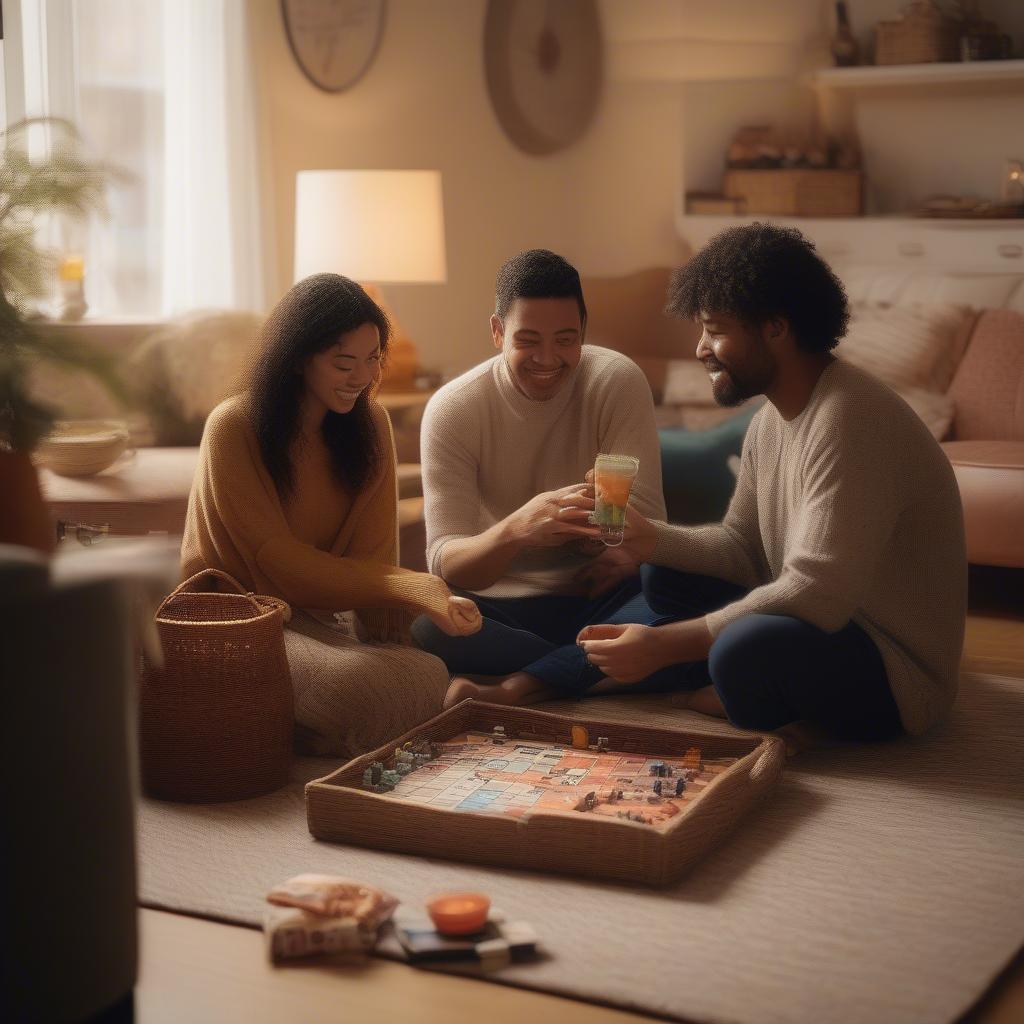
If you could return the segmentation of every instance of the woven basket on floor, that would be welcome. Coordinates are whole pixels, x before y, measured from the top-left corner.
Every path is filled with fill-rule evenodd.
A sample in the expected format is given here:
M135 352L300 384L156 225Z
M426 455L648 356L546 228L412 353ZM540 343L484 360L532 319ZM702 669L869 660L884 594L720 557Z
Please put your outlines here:
M155 615L166 664L161 668L147 664L141 677L139 700L139 741L143 788L149 795L168 800L203 802L235 800L266 793L287 783L292 748L293 700L282 627L289 607L279 599L249 594L233 578L217 570L206 570L185 581L165 599Z

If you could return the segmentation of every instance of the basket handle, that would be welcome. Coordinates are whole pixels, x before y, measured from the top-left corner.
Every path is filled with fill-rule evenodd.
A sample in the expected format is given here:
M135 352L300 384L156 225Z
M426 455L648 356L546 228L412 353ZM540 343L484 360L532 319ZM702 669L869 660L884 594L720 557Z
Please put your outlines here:
M172 597L182 593L225 592L231 592L247 596L249 592L233 577L224 571L214 568L205 568L182 582L167 597ZM212 590L208 587L202 587L198 584L205 579L212 579L216 585ZM228 586L228 591L220 589L221 584Z
M292 614L291 606L281 598L265 595L257 595L247 590L231 575L221 570L213 568L206 568L196 573L178 585L162 602L156 613L157 619L161 616L165 607L175 596L186 593L233 592L248 599L256 613L263 614L268 606L275 607L281 611L283 623L290 621ZM216 584L213 590L207 587L198 586L201 580L211 578Z

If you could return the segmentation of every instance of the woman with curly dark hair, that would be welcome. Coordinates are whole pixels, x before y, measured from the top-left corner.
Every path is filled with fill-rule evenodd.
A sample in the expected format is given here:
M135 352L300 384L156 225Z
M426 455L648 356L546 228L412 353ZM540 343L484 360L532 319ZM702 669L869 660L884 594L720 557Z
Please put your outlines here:
M480 616L472 601L452 595L441 578L397 566L397 494L394 444L387 414L374 398L391 333L386 316L358 284L338 275L319 273L296 284L275 307L264 326L259 355L242 392L224 401L208 417L189 506L182 549L182 571L186 577L207 567L222 569L253 591L278 596L293 606L285 637L294 690L299 744L313 751L350 756L372 748L438 712L448 684L448 673L440 659L396 642L405 639L412 616L424 614L449 635L466 635L480 628ZM369 647L340 625L338 613L354 610Z

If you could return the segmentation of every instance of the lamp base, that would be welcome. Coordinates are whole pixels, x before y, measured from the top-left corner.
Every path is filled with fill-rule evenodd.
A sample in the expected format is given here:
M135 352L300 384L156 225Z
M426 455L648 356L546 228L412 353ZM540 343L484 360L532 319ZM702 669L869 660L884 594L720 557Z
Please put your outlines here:
M419 366L418 350L412 340L384 301L379 287L372 284L361 284L370 297L385 313L391 325L392 331L388 349L387 362L382 374L380 390L384 392L402 392L415 390L415 380Z

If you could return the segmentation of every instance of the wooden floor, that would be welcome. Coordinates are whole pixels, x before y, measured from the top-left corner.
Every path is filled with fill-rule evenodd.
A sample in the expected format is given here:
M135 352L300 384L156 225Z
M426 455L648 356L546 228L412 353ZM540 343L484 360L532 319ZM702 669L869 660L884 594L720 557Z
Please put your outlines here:
M315 964L273 968L267 963L260 932L157 911L141 910L141 965L137 996L137 1017L144 1024L215 1021L219 1024L297 1021L313 1024L320 1021L381 1022L414 1021L418 1024L519 1024L525 1020L533 1024L624 1024L654 1020L648 1017L485 982L431 973L376 959L359 968ZM972 570L970 611L965 640L964 667L969 670L1024 677L1024 570ZM964 1024L1017 1024L1024 1019L1024 956L1019 956L964 1020Z

